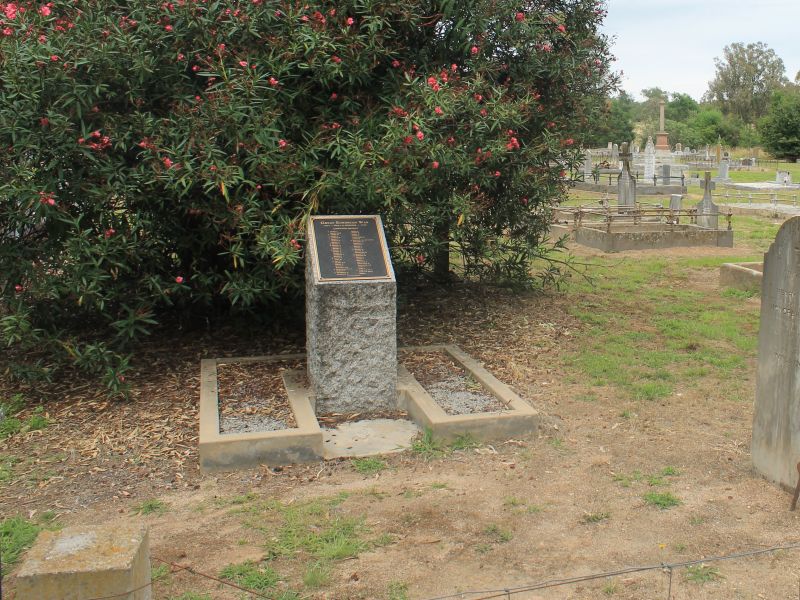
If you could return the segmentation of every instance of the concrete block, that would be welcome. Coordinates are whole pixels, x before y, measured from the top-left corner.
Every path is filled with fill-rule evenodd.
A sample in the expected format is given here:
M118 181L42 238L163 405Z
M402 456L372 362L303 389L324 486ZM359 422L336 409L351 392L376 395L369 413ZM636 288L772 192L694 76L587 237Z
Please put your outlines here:
M756 292L760 291L763 277L763 262L750 262L746 263L725 263L720 266L720 288L733 288L747 291Z
M118 597L124 600L152 600L148 531L144 525L131 523L107 523L109 524L70 527L58 532L42 532L27 556L16 577L16 600L86 600L111 596Z

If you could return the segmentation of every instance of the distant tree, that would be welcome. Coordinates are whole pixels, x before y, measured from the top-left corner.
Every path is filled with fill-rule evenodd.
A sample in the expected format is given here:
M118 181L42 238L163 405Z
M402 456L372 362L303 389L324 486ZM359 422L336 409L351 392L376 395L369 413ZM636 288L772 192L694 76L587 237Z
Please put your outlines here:
M673 93L670 100L667 104L666 109L666 117L674 121L686 122L698 112L700 107L697 101L687 94L681 93Z
M759 126L763 147L777 158L786 158L795 161L800 155L800 92L797 87L793 89L784 89L774 93L767 115L761 121Z
M635 119L638 121L653 121L658 122L659 114L659 104L661 100L666 101L669 97L669 92L657 87L641 89L641 94L646 99L642 102L638 103L635 112Z
M783 61L763 42L752 44L733 43L723 49L723 59L715 58L716 72L715 78L709 84L709 88L703 99L715 103L727 114L736 114L744 123L752 123L765 114L771 93L788 82Z
M597 147L604 146L610 141L618 143L632 140L634 136L634 130L633 113L637 103L630 94L621 91L617 97L607 100L605 109L596 122L586 134L583 140L585 146Z

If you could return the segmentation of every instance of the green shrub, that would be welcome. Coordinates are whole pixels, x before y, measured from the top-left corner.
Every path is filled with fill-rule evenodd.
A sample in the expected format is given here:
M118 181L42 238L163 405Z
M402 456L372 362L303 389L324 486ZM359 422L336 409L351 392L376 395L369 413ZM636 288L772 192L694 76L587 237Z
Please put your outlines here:
M547 252L548 208L565 193L560 173L580 163L580 128L590 122L616 78L609 71L608 40L597 31L605 13L595 0L465 1L356 0L300 3L221 0L173 2L55 0L46 4L19 2L26 11L5 11L0 35L0 341L26 354L28 375L51 376L50 356L102 377L112 394L125 391L131 345L163 322L168 311L186 318L298 306L303 283L304 228L310 214L379 213L384 217L396 266L447 276L449 249L460 257L464 276L530 284L529 261ZM539 274L546 283L558 278L557 262Z

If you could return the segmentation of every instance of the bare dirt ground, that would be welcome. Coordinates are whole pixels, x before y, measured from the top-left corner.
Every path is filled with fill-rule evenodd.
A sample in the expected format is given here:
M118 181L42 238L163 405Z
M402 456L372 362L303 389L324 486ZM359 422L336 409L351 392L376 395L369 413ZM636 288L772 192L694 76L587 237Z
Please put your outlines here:
M269 509L245 511L231 509L275 500L288 507L321 498L341 497L333 511L344 517L363 518L369 539L383 537L356 558L334 562L329 583L317 590L303 587L300 555L279 557L271 561L285 583L306 599L432 598L472 590L512 588L528 583L645 565L691 560L800 541L798 513L788 512L790 495L758 477L751 468L749 449L755 381L754 355L748 357L745 369L726 380L679 382L670 397L652 401L634 401L612 386L594 386L571 371L566 358L587 345L587 327L568 310L585 299L571 292L537 295L459 287L454 290L429 290L401 298L399 324L400 345L455 343L478 359L543 414L540 435L429 458L412 451L385 458L388 468L371 475L360 475L348 461L210 475L199 474L197 456L199 370L200 358L300 352L303 334L257 339L236 335L181 336L152 345L140 357L131 401L109 403L89 384L78 380L36 390L5 387L4 394L22 390L28 398L47 398L43 405L52 424L45 429L9 438L0 444L0 455L18 457L8 480L0 483L0 517L19 515L30 519L51 509L63 525L141 518L150 525L151 551L155 557L215 575L227 564L265 558L280 529ZM692 581L684 569L674 571L671 598L797 598L800 570L797 550L714 564L720 573L704 584ZM652 571L511 595L515 598L668 598L668 573ZM221 599L241 598L243 594L184 571L161 578L155 585L155 598L176 598L189 590ZM635 252L618 255L621 267L655 256L671 260L752 253L752 248ZM674 287L718 295L715 269L690 269ZM644 494L664 491L674 494L682 503L665 511L644 502ZM635 328L650 329L648 306L623 306ZM168 506L165 513L139 517L131 512L144 501L156 498ZM758 312L757 297L738 310ZM13 599L13 571L3 585ZM598 254L578 248L579 255L589 258Z

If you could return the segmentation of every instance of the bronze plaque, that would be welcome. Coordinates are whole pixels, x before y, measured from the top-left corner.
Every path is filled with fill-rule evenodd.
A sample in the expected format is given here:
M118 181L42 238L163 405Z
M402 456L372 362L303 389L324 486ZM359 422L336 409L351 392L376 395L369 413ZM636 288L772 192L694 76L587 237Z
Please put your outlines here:
M311 218L311 234L312 250L316 256L317 275L320 281L367 280L389 280L393 278L390 260L381 222L378 216L320 216Z

